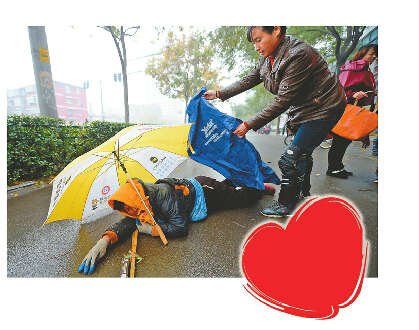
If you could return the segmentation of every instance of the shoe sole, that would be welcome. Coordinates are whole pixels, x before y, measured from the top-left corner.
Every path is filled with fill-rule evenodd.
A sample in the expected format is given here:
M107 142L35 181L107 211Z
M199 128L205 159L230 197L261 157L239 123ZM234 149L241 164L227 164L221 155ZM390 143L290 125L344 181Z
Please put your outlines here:
M270 215L266 214L261 211L260 210L260 214L261 214L266 217L273 218L281 218L289 216L290 215Z
M341 179L348 179L348 176L343 177L341 176L337 176L332 174L328 174L326 173L327 176L333 177Z

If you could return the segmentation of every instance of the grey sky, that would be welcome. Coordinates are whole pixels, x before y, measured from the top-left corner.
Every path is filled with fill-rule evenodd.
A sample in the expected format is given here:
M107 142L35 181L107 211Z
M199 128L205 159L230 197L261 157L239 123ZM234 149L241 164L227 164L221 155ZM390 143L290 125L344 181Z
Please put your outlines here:
M53 78L54 80L79 86L83 86L84 81L89 80L91 86L87 91L88 111L96 116L101 116L100 83L102 87L102 96L105 114L123 117L123 94L122 83L114 82L113 77L114 73L121 72L119 58L112 37L108 32L93 25L77 25L73 26L55 25L46 25L46 30ZM159 53L164 45L164 40L158 40L154 27L150 25L144 25L134 37L126 38L128 60L129 103L135 105L147 105L149 110L151 105L155 105L165 112L166 121L178 122L183 120L183 113L185 106L183 100L176 100L170 99L159 92L153 79L143 73L147 62L152 57L142 57L149 55ZM8 42L8 47L14 55L10 57L10 64L5 69L5 86L8 90L34 84L33 72L27 27L23 25L15 28L14 35ZM219 103L219 109L230 114L230 103ZM235 98L234 103L240 103L244 98ZM139 116L134 115L132 119L141 120ZM231 79L222 82L225 86ZM224 76L230 74L224 72Z

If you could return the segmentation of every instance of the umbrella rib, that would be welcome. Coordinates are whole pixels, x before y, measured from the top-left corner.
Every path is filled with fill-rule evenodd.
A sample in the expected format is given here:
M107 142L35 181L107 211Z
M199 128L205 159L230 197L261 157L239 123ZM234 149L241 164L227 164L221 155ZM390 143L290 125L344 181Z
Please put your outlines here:
M98 154L93 153L92 155L100 158L109 158L109 155L111 154L108 154L105 156Z
M141 149L144 147L140 147L138 148L126 150L128 151L125 153L126 154L122 156L126 157L131 156L135 154L140 151L142 150L134 150L137 149Z
M88 169L86 169L80 172L79 174L84 173L88 173L94 171L98 168L103 167L103 164L102 166L98 166ZM110 156L108 155L109 156L104 156L92 154L95 156L102 158L107 158Z
M104 156L98 154L92 153L93 154L89 155L89 157L91 156L95 156L101 158L106 158L110 155ZM75 167L81 163L81 162L78 163L69 168L69 170ZM79 173L82 173L86 171L87 170L84 170ZM73 160L73 161L77 160L79 157ZM67 166L71 165L72 161L71 163L67 165ZM82 156L84 156L83 154Z
M79 174L84 173L89 173L96 170L98 168L103 167L101 166L97 166L89 169L86 169L82 171L81 170Z
M142 167L144 167L141 163L136 160L129 157L128 156L130 155L122 155L121 153L120 158L122 163L135 162L139 163Z
M156 147L152 145L146 145L148 146L144 146L133 148L129 148L131 149L126 150L126 154L128 154L128 151L134 151L128 155L130 155L134 154L140 151L140 150L137 149L151 148L149 147L164 151L165 152L171 153L182 157L186 157L183 154L172 151L171 151L161 148Z
M126 155L120 154L121 162L126 163L131 162L135 162L141 165L142 168L154 178L155 178L154 174L152 173L139 162L137 160L130 158ZM118 167L118 164L117 165Z
M99 168L104 166L102 164L101 166L97 166L90 168L92 169L87 169L80 172L81 173L88 173L94 171Z
M111 162L109 165L100 175L102 175L114 166L118 167L120 165L115 161L117 160L111 160L110 158ZM130 158L122 154L121 153L120 158L124 159L125 162L137 162L137 161Z
M115 165L118 166L118 164L113 160L108 166L98 177L101 175L105 174L111 167ZM90 170L85 170L79 173L88 173L93 171L97 169L97 168L104 167L104 165L100 166L99 166L92 168L88 169ZM135 160L133 160L127 157L123 157L126 158L130 161L134 161L135 163ZM102 158L108 158L103 156L97 155L98 156Z
M104 166L101 167L105 169L101 172L103 173L100 173L96 176L99 177L103 175L112 168L115 164L112 163L110 164L109 165L106 169Z
M141 135L142 136L138 136L134 138L131 140L130 140L123 145L120 145L119 148L120 149L126 145L130 143L138 142L143 136ZM119 142L119 139L118 140Z

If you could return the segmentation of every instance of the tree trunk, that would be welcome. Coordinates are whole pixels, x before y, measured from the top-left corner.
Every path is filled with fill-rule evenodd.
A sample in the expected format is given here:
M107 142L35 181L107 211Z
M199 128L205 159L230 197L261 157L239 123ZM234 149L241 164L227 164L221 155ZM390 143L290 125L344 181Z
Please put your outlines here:
M340 67L345 64L349 57L356 48L358 44L359 40L362 36L366 26L347 26L347 35L345 40L344 45L340 46L340 43L337 43L335 52L336 54L336 72L338 76L340 73Z
M128 84L127 77L126 66L124 66L122 71L123 77L124 99L125 117L125 123L129 124L129 113L128 94Z
M185 100L185 107L184 122L186 125L187 121L187 116L186 109L187 111L188 101L190 100L186 99Z
M104 29L111 33L120 59L123 78L124 98L125 118L125 122L129 124L129 116L128 95L128 91L127 72L126 67L127 69L127 63L126 50L124 38L124 33L123 26L121 26L119 39L115 34L111 26L106 26ZM120 41L122 48L122 53L119 44Z
M345 64L346 60L346 59L341 58L337 58L336 66L336 70L335 70L337 75L339 76L340 74L340 67Z
M127 70L127 60L125 43L124 36L123 28L121 25L121 42L123 53L123 61L121 61L122 69L123 80L124 96L125 119L125 123L128 124L129 122L129 110L128 95L128 91Z

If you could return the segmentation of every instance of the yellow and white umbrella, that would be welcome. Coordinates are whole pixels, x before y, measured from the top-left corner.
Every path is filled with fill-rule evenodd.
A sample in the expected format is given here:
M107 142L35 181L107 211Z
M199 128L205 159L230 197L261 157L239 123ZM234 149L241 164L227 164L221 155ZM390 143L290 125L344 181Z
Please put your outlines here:
M191 124L179 126L163 127L136 125L123 129L113 137L99 146L74 160L61 171L53 181L53 187L50 206L47 218L44 224L60 220L76 219L84 223L90 222L114 212L107 204L109 197L125 183L128 179L116 159L117 154L126 168L130 176L139 178L145 182L153 182L166 177L188 157L188 136Z

